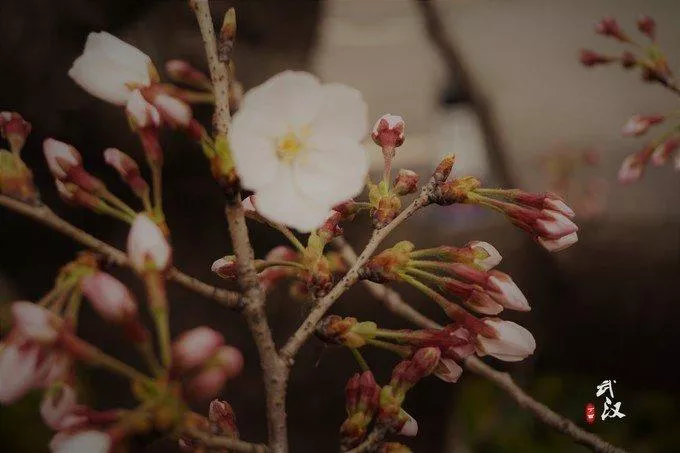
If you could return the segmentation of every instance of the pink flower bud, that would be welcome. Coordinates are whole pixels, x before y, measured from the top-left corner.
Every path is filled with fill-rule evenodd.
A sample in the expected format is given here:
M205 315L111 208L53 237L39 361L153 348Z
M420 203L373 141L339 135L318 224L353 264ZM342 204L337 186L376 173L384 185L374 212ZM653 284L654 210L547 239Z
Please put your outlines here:
M8 112L0 112L0 134L7 139L13 152L19 152L23 147L27 138L30 133L32 128L31 123L25 121L23 117L16 112Z
M665 164L670 156L677 150L680 145L680 138L672 138L667 140L660 145L655 148L651 156L651 162L657 166L661 166Z
M409 437L413 437L417 435L418 431L418 424L416 420L412 416L402 409L399 417L405 417L405 421L397 434Z
M63 179L67 177L67 173L74 167L78 167L82 165L82 158L76 149L72 146L60 141L50 138L44 140L43 147L44 153L50 170L54 177L58 179Z
M540 237L536 238L542 247L551 252L557 252L565 249L576 243L578 240L578 236L576 232L567 235L556 239L548 239Z
M600 21L596 23L595 28L596 33L600 34L600 35L612 37L618 39L619 41L626 42L631 41L628 37L621 29L618 23L614 18L610 17L605 17Z
M86 430L73 433L61 432L55 435L49 445L51 453L109 453L112 447L112 440L110 436L103 432L92 430Z
M223 388L227 380L238 375L241 371L243 367L243 357L239 350L231 346L223 346L218 350L210 364L207 366L188 382L187 387L187 391L196 398L201 399L212 399Z
M130 97L126 105L126 114L136 129L152 128L159 128L161 125L161 116L157 108L147 102L139 90L135 90Z
M405 169L401 169L395 179L393 189L394 193L400 196L407 195L415 192L417 189L419 178L418 174L413 171Z
M625 69L631 69L634 67L638 64L638 60L636 56L632 53L629 51L624 51L620 59L621 63L621 66Z
M84 277L81 281L81 288L83 293L97 313L106 321L114 323L118 323L135 318L138 312L137 304L133 296L125 285L108 273L100 272L95 273Z
M207 88L212 86L210 79L205 74L194 67L189 63L187 61L174 59L166 62L165 67L167 73L172 79L185 84L201 88Z
M175 127L188 128L193 118L193 114L190 106L184 102L177 98L164 93L160 93L155 96L152 102L157 109L164 121Z
M483 270L488 270L493 268L501 262L502 257L496 248L487 242L479 241L473 241L465 245L473 251L474 255L474 264Z
M235 416L231 405L225 401L214 399L209 406L209 422L214 433L238 438L238 429L237 429Z
M536 346L535 339L529 331L516 323L495 318L486 318L482 321L497 332L497 338L488 338L478 334L477 341L477 353L480 355L490 355L504 361L520 361L532 354Z
M653 41L655 40L656 24L654 20L650 17L646 15L641 15L637 20L637 27L639 31L649 37Z
M116 170L122 178L138 196L142 197L148 194L149 188L147 183L141 176L138 164L130 156L115 148L108 148L103 153L105 162Z
M490 294L501 305L506 308L519 311L530 311L530 306L526 298L519 288L507 274L497 271L491 271L491 275L488 280L488 284L493 290Z
M642 177L643 169L643 164L640 160L637 154L633 154L626 157L622 163L618 173L618 179L620 183L625 184L630 184L637 181Z
M595 52L591 50L581 49L579 55L579 60L583 65L587 67L591 67L597 65L606 64L612 62L613 60L612 58Z
M437 366L434 371L435 376L444 381L450 383L456 383L462 374L463 370L461 366L456 363L453 359L445 358L441 358Z
M622 127L621 134L624 136L640 136L647 132L649 128L653 125L659 124L665 120L665 117L660 115L648 116L637 114L630 118L626 124Z
M40 408L40 413L46 425L55 430L59 431L67 428L81 421L85 420L85 417L77 417L73 413L77 406L77 398L75 390L68 385L64 384L45 392Z
M535 222L536 228L540 235L549 238L555 239L572 233L578 231L578 226L571 221L570 219L559 212L548 209L541 210L541 217Z
M14 319L14 326L24 336L36 342L43 344L51 344L55 342L59 333L58 328L60 325L61 321L55 314L40 306L27 301L13 302L11 309Z
M171 249L161 229L146 214L138 214L133 223L128 236L127 245L127 254L133 268L138 272L142 273L151 268L160 271L164 271L170 266L171 254Z
M15 402L25 395L33 386L37 379L37 370L40 351L40 347L34 343L28 343L24 341L13 341L4 345L0 352L0 403L5 404L11 404Z
M375 143L383 148L393 148L401 146L403 144L405 136L405 122L401 116L386 114L378 119L373 128L371 135L372 138Z
M187 371L205 363L216 354L218 350L224 343L224 339L222 335L214 330L203 326L182 333L174 342L172 346L173 363L175 368L181 371Z
M211 267L211 271L215 273L219 276L225 279L231 280L235 280L238 276L237 271L236 258L232 255L230 256L226 256L214 261Z
M437 166L433 174L433 177L437 183L441 183L445 181L449 176L452 170L453 166L455 162L455 155L449 154L443 158Z

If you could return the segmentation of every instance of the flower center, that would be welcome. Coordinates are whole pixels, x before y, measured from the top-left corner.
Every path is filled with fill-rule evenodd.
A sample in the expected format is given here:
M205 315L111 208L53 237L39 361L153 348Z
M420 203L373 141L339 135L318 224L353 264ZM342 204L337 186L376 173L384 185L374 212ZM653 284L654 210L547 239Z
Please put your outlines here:
M279 158L285 162L291 162L305 147L305 140L309 134L306 128L302 128L297 134L292 131L287 132L285 135L278 139L276 152Z

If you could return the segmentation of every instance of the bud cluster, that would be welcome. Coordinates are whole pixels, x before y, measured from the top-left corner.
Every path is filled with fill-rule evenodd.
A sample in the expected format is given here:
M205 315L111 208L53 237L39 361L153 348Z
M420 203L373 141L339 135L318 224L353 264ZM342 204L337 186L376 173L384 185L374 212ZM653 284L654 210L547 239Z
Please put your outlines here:
M21 158L21 152L31 131L31 124L16 112L1 111L0 116L0 136L7 141L10 150L0 149L0 193L28 204L36 204L40 198L33 181L33 174Z
M346 404L347 417L340 428L341 445L345 448L349 449L358 444L365 438L369 426L378 410L379 404L380 387L377 384L371 371L364 371L362 374L356 373L349 380L345 388Z
M637 21L637 30L651 42L647 47L633 41L621 28L616 20L610 17L603 19L596 24L596 32L601 35L611 37L631 47L617 57L601 55L593 51L582 50L580 60L587 67L619 61L624 69L640 67L643 80L660 84L677 94L680 89L669 66L665 55L656 43L656 23L651 17L642 15ZM618 175L619 182L629 184L637 181L641 178L646 167L650 162L655 166L663 166L675 155L674 168L680 172L680 155L677 151L680 144L680 136L677 132L677 122L670 132L661 134L655 139L648 143L639 151L626 157L622 163ZM653 126L670 120L675 113L664 115L648 115L634 114L621 129L621 135L636 137L644 135ZM638 56L633 52L640 49L644 52Z

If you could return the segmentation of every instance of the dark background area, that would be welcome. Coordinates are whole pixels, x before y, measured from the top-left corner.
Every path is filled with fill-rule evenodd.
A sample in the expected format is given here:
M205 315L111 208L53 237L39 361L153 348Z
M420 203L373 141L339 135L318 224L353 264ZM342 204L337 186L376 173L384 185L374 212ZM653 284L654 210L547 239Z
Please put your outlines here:
M511 274L532 304L532 312L510 317L531 330L539 343L535 356L517 364L492 363L513 373L519 382L552 408L583 425L583 405L595 399L595 386L605 379L617 379L616 395L628 417L588 428L635 452L674 452L680 450L678 418L677 323L680 313L677 283L680 272L680 231L674 206L664 215L625 218L605 216L581 222L580 243L557 256L547 254L516 229L492 215L458 208L425 211L391 237L385 245L407 238L422 248L442 244L462 245L469 240L487 240L496 246L505 257L500 269ZM50 136L73 143L82 153L86 167L103 179L116 194L127 194L113 173L104 167L100 152L111 145L139 156L139 146L118 109L90 97L65 75L90 31L106 30L138 46L160 67L169 58L185 58L203 69L204 56L194 18L183 1L3 0L0 4L0 110L20 111L34 126L23 156L34 172L43 200L65 219L122 248L128 231L121 225L91 213L66 207L58 198L42 156L41 141ZM406 442L417 452L585 451L518 410L510 400L468 372L457 386L430 379L410 393L406 406L420 423L419 436ZM166 157L164 194L167 218L173 237L175 264L188 273L216 285L224 284L209 271L212 260L231 252L221 194L198 147L179 134L166 132L164 139ZM214 2L216 18L232 3L238 11L237 74L247 89L281 70L310 68L327 4L308 1ZM290 381L288 401L292 452L337 451L337 429L344 418L343 387L357 366L346 351L328 348L313 338L300 354ZM0 210L0 267L2 303L18 299L36 300L50 287L59 267L81 249L70 240L5 209ZM244 373L229 383L222 396L234 406L243 439L263 442L266 437L263 391L255 348L240 317L171 284L172 328L174 334L203 323L219 330L247 357ZM13 408L0 407L0 451L18 453L43 451L48 436L34 410L38 395ZM101 409L134 403L124 382L103 372L84 371L82 376L92 405ZM388 313L359 286L346 293L333 312L374 320L389 328L407 327L404 322ZM290 299L282 286L268 301L268 314L279 345L294 330L309 308ZM132 361L137 360L115 332L85 307L81 333L105 350ZM278 235L252 223L252 238L258 257L283 241ZM667 187L642 181L640 190L657 199L678 196L677 174ZM379 378L388 378L394 357L370 351L366 355ZM346 230L349 241L360 246L368 239L365 218ZM442 315L418 294L405 290L406 300L441 321ZM456 80L443 79L439 89L441 106L457 88ZM172 451L168 441L139 444L139 451ZM612 187L614 204L627 205L630 192ZM510 179L521 185L525 178L516 171L494 175L492 180ZM517 157L501 147L491 158L495 163ZM210 108L195 108L204 125L209 123ZM127 271L110 271L140 290ZM432 168L430 161L414 165L423 174ZM397 67L405 62L386 58L384 64ZM511 136L513 131L501 130L501 135ZM204 412L206 404L194 408Z

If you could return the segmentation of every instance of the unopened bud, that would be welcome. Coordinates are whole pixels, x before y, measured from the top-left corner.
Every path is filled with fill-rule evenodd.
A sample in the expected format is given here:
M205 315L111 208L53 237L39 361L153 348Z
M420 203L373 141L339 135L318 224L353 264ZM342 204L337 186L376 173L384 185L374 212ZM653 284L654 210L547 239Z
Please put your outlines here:
M339 212L332 210L324 222L317 231L317 233L324 244L327 244L334 237L342 235L343 231L339 221L343 220L343 215Z
M504 361L519 361L534 353L536 345L533 335L526 329L516 323L495 318L485 318L484 323L495 330L496 338L489 338L482 335L478 335L477 340L477 352L481 355L490 355Z
M165 67L166 71L172 80L202 89L211 89L212 85L210 79L205 74L194 67L186 61L176 59L166 62Z
M36 203L39 199L39 195L33 181L33 174L17 154L4 150L0 150L0 192L2 194L30 204Z
M630 40L628 36L622 31L618 23L614 18L610 17L606 17L596 23L595 28L596 33L606 36L612 37L620 41L625 42L629 42Z
M394 183L393 190L396 195L401 196L407 195L415 192L417 189L419 178L418 174L413 171L405 169L400 169Z
M624 51L622 55L620 60L621 62L621 66L625 69L630 69L634 67L638 64L638 60L637 58L632 52L628 51Z
M621 184L630 184L637 181L642 177L644 166L637 154L633 154L626 157L622 163L618 173L618 179Z
M624 136L640 136L647 132L651 126L661 123L665 120L665 116L659 115L654 115L646 116L638 114L632 116L622 128L621 133Z
M143 273L151 269L159 271L164 271L170 266L171 258L171 249L160 227L145 214L138 214L134 220L128 236L127 245L127 254L133 268L139 273Z
M639 31L649 37L654 42L656 38L656 22L650 17L646 15L641 15L637 20L637 27Z
M157 128L161 127L161 115L157 108L150 104L143 96L139 90L135 90L131 95L126 105L126 112L131 123L134 129Z
M21 151L32 128L31 123L27 122L21 115L16 112L8 112L0 112L0 134L9 142L11 151L16 154L17 154Z
M128 288L115 278L109 274L104 272L97 272L86 276L81 281L81 289L84 296L88 299L95 310L104 320L114 323L120 323L137 317L137 303Z
M217 351L224 343L224 338L219 332L204 326L189 330L183 333L174 341L172 346L173 366L179 371L186 371L203 364L213 357Z
M229 62L233 52L237 28L235 8L231 7L227 11L224 17L219 36L218 47L218 53L220 61L225 62Z
M136 195L140 197L144 197L148 195L149 189L147 182L141 176L139 166L130 156L115 148L109 148L104 151L104 159L106 163L117 171L120 176L129 186Z
M444 182L449 177L456 159L454 154L448 154L443 158L437 166L433 174L433 178L438 184Z
M389 224L398 215L401 208L401 201L397 195L387 195L382 197L378 200L377 207L373 208L371 212L374 227L378 229L382 228Z
M680 145L680 138L672 138L665 141L661 144L657 146L652 154L650 159L653 164L657 166L661 166L665 164L670 156L677 150Z
M229 256L226 256L217 260L213 263L211 267L211 271L215 273L221 277L228 280L234 280L238 277L236 259L237 258L233 255Z
M591 50L581 49L579 55L579 60L585 67L590 67L598 65L605 64L612 62L614 59L598 53Z
M228 402L215 399L209 404L209 416L208 416L211 428L211 433L219 435L225 435L231 438L238 438L239 434L236 424L236 420L234 412L231 406Z
M391 150L402 145L405 137L405 123L402 117L400 116L389 114L385 114L376 121L371 134L372 139L377 145Z

